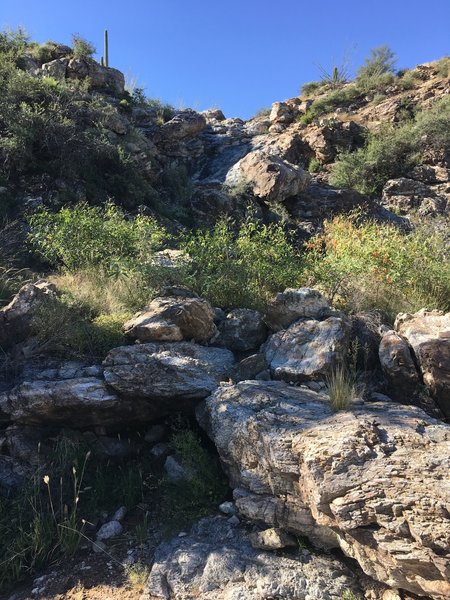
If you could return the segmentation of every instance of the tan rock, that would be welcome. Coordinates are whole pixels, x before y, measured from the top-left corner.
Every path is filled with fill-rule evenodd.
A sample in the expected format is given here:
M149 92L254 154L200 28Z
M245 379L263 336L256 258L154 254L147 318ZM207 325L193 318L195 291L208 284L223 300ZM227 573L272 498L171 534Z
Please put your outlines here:
M141 342L158 341L172 341L193 340L200 343L206 343L218 332L214 323L214 312L209 302L200 298L176 297L158 297L153 300L144 311L138 312L128 321L124 325L123 330L128 336Z
M297 195L307 187L310 181L310 175L301 168L282 159L276 155L269 155L259 149L249 153L232 167L226 176L226 184L231 188L248 185L256 196L268 202L282 202L288 198Z
M450 469L450 427L428 416L418 408L394 403L376 403L333 414L327 397L304 388L295 387L279 382L246 381L235 385L224 385L203 403L197 414L200 422L214 442L230 479L238 509L256 520L299 534L307 535L318 545L338 546L359 563L365 573L391 587L442 600L450 596L450 487L447 482Z
M450 313L445 314L440 311L423 309L412 315L408 314L398 314L395 324L395 328L398 333L405 338L413 350L425 384L438 405L446 417L450 417Z

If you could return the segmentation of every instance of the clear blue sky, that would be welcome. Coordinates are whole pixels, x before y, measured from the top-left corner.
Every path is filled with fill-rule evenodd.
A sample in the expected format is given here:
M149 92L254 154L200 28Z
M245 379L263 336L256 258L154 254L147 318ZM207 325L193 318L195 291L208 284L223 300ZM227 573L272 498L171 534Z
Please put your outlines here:
M450 53L450 0L352 0L228 0L219 2L212 0L74 0L68 3L61 0L0 0L0 26L15 28L21 24L37 41L53 40L70 43L72 33L78 33L96 45L101 56L104 27L110 31L110 64L135 77L148 95L160 98L177 106L189 106L202 110L213 106L222 108L226 115L248 118L261 108L270 106L272 102L295 96L302 83L319 78L317 63L329 68L347 54L351 55L351 66L354 71L372 47L389 44L399 57L398 67L402 68L439 58Z

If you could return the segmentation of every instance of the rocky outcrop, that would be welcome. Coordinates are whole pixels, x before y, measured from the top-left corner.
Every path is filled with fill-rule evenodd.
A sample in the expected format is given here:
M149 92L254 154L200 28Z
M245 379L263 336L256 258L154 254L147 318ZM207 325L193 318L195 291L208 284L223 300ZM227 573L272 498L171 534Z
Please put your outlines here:
M163 544L157 548L150 576L141 600L183 600L194 596L199 600L258 600L264 598L290 598L298 600L337 600L343 597L344 592L352 592L356 595L361 591L356 577L339 561L330 557L320 557L310 554L307 550L297 551L286 556L254 549L249 540L249 536L245 529L233 526L224 517L202 519L192 530L188 536L175 538L172 542Z
M447 200L438 196L432 188L422 182L403 177L397 179L389 180L383 188L382 199L384 206L401 214L406 215L415 210L422 216L426 215L431 216L445 212Z
M206 343L218 332L214 323L214 312L209 302L201 298L189 297L169 297L156 297L144 310L137 313L128 321L124 325L123 330L131 338L141 342L160 341L180 341L185 340Z
M59 80L83 80L89 77L89 84L92 89L110 93L114 95L119 96L123 94L125 90L125 79L122 72L113 68L102 66L93 59L89 58L63 57L49 62L42 65L41 69L44 76L49 76Z
M373 403L369 405L354 405L352 410L333 414L327 396L304 388L296 388L281 382L262 382L248 381L233 385L224 385L205 401L198 412L200 422L216 445L234 491L237 507L247 517L309 537L316 545L338 546L349 556L356 559L366 574L394 588L442 600L450 595L450 517L448 510L450 489L446 483L450 465L450 428L414 407L407 407L394 403Z
M49 282L44 280L40 280L35 283L30 283L23 286L9 304L0 310L0 346L5 349L23 340L29 332L29 327L33 316L42 305L51 298L54 298L56 294L56 289L54 285Z
M184 140L192 138L199 134L206 126L207 122L205 116L193 110L189 109L178 112L175 116L160 127L154 138L154 142L175 141Z
M364 129L354 122L350 121L344 123L340 121L337 121L332 123L320 126L314 126L308 129L304 136L304 139L312 149L317 159L324 164L334 161L339 151L352 151L363 144L364 136Z
M70 425L76 427L99 425L105 426L114 423L120 422L131 409L129 405L123 404L117 394L107 388L103 380L100 367L91 367L75 366L71 363L67 363L56 369L49 369L33 373L32 379L23 381L11 390L0 395L0 419L3 413L3 420L12 421L24 424L51 424ZM136 419L136 412L132 415Z
M310 175L300 167L290 163L275 155L270 155L260 150L256 150L248 154L233 166L227 174L226 185L232 188L249 188L255 196L269 203L274 203L282 202L288 198L297 195L307 187L310 181Z
M250 309L235 309L227 314L225 318L218 325L219 334L215 343L236 352L246 352L258 349L260 345L264 342L267 336L267 329L261 315L258 311Z
M418 393L421 384L421 380L417 371L411 350L406 340L393 330L389 330L383 336L379 348L379 352L380 362L388 382L388 387L389 393L395 400L407 403L411 403Z
M234 363L233 353L223 348L204 347L193 343L179 342L177 343L149 343L115 348L109 353L104 362L104 376L106 383L118 393L127 398L143 398L155 400L174 399L203 399L216 388L220 381L227 377Z
M283 292L279 292L271 302L269 303L265 317L265 321L272 331L278 331L286 328L293 323L301 318L308 318L317 319L323 316L329 308L327 300L316 290L309 288L287 288Z
M350 327L346 319L338 317L329 317L323 321L304 319L296 322L286 329L272 335L267 342L264 348L264 354L274 378L290 382L298 382L308 380L323 379L330 375L336 366L343 363L348 349Z
M398 314L395 324L395 329L408 343L414 353L415 359L418 365L422 379L435 401L446 417L450 417L450 313L445 314L440 311L423 309L414 314Z

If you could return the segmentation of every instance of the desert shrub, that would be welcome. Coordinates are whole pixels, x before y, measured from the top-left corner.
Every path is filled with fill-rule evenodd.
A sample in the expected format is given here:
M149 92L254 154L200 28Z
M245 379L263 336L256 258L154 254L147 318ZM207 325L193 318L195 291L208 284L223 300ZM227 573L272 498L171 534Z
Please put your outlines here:
M420 112L416 112L417 108L410 100L405 99L403 109L399 111L399 125L385 125L378 132L368 135L365 146L353 152L345 152L340 154L332 170L330 181L334 186L354 188L363 193L372 194L379 193L388 179L405 175L411 167L420 162L423 153L428 149L446 154L450 149L450 98L444 97L433 104L430 109Z
M0 179L19 186L26 180L28 184L45 181L45 187L63 202L72 201L83 198L92 203L104 202L108 197L115 198L131 206L151 203L154 192L133 160L124 150L121 144L111 139L107 121L110 113L116 111L101 95L95 94L86 95L88 80L80 84L59 82L51 78L36 78L17 67L15 58L8 52L0 53L0 81L2 88L0 99Z
M72 37L73 53L76 58L81 58L85 59L88 58L92 58L96 51L96 49L94 45L79 35L77 34L73 34Z
M220 220L212 230L201 230L186 236L182 242L182 247L192 259L183 276L184 283L196 290L199 294L208 298L213 304L223 307L234 307L263 308L272 294L289 286L297 285L301 277L300 259L281 225L261 225L245 221L237 230L229 220Z
M265 108L262 108L258 110L255 114L253 118L267 118L269 117L271 112L271 108L269 107Z
M416 117L416 123L417 137L425 148L431 147L434 151L450 152L450 97L444 97L433 104L428 110L418 113Z
M176 111L174 107L168 103L164 102L157 98L150 98L145 95L144 89L140 87L136 87L132 92L131 97L131 104L134 106L153 109L157 115L158 121L161 125L162 124L173 118Z
M386 44L377 48L372 49L369 56L365 58L364 64L358 69L356 78L357 84L364 87L367 82L374 81L378 78L384 75L393 74L394 70L393 68L396 62L396 58L394 53Z
M381 128L379 132L369 135L365 146L353 152L344 152L340 154L332 170L330 182L337 187L353 188L363 193L370 194L378 193L388 179L398 177L404 174L419 161L420 156L417 150L417 137L413 124L407 123L401 127L387 126Z
M46 63L54 60L55 56L55 51L58 47L57 43L49 40L43 44L31 44L29 48L29 55L40 63Z
M104 358L112 348L125 344L126 340L121 329L123 324L129 317L130 313L122 313L102 314L91 320L88 314L84 312L84 306L78 305L75 299L67 295L54 300L50 300L38 308L33 316L31 323L31 332L36 338L36 352L60 357L73 358L88 357L96 360Z
M322 171L323 167L323 163L318 159L314 157L312 157L308 165L308 171L311 173L319 173Z
M305 83L301 86L300 91L300 95L309 96L316 94L324 85L325 84L321 81L313 81Z
M386 45L371 50L370 56L366 57L364 65L359 68L355 82L357 87L364 92L377 91L381 91L394 82L394 66L396 62L396 58L394 52Z
M414 89L416 86L418 81L416 71L407 70L401 74L397 72L397 77L396 84L403 90L407 90Z
M120 267L120 262L139 258L145 261L162 242L167 232L153 219L140 215L128 220L122 210L112 203L107 203L104 208L93 207L84 203L71 207L62 208L58 213L50 213L46 208L29 217L30 230L29 239L32 248L48 263L55 266L62 266L71 271L90 267L94 265L101 265L108 271L112 272Z
M434 64L434 66L439 76L444 77L448 77L450 73L450 57L446 56L439 60Z
M300 117L299 121L308 125L315 118L327 113L332 112L337 109L335 108L346 106L360 96L360 92L353 84L340 89L334 90L325 96L316 99L306 113Z
M194 191L194 186L189 176L188 171L185 165L175 165L165 169L162 175L162 182L164 186L164 191L169 195L169 203L160 206L161 211L166 217L178 220L185 224L191 225L192 218L190 212L189 202Z
M324 232L313 238L307 245L305 277L314 285L320 286L332 301L346 309L355 311L376 308L384 310L393 318L400 311L414 311L426 306L446 310L450 309L450 269L449 252L444 233L438 230L432 231L419 225L409 234L404 233L394 226L373 221L359 222L357 215L347 217L342 216L324 224Z

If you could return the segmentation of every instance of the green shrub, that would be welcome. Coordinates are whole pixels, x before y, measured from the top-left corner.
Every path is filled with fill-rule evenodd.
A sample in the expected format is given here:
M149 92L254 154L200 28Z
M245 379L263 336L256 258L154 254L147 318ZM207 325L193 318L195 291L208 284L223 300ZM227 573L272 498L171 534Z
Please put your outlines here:
M322 81L312 81L310 82L304 83L300 89L300 95L309 96L315 95L324 85Z
M311 284L322 288L330 299L345 309L355 311L376 308L386 311L393 319L398 312L413 312L425 306L446 310L450 309L450 268L449 253L444 233L427 229L421 224L407 236L394 226L373 221L358 223L358 216L346 217L342 216L324 224L324 232L311 240L307 245L305 276Z
M434 66L437 72L440 77L448 77L450 73L450 57L446 56L439 60L434 64Z
M356 84L359 89L365 92L374 91L374 90L381 91L388 85L394 82L393 72L393 68L396 62L396 58L394 52L387 46L385 45L371 50L370 56L366 57L364 65L357 70Z
M161 483L161 490L164 501L162 505L162 513L166 520L171 522L171 528L180 526L185 527L196 520L209 514L213 508L225 498L228 487L227 482L220 468L217 457L213 455L204 448L198 436L191 430L185 427L177 427L172 437L171 444L186 474L186 479L179 481L170 481L166 476Z
M360 96L360 92L354 85L349 85L347 86L333 91L326 95L315 100L305 114L298 119L304 124L308 124L315 118L327 113L333 112L336 108L349 106L348 105Z
M128 220L122 210L112 203L107 203L103 209L82 203L72 208L68 207L63 208L57 213L51 213L45 208L29 217L30 232L29 240L33 249L52 266L62 266L71 271L99 265L112 272L120 267L120 262L133 259L148 260L154 250L160 247L166 233L154 219L140 215Z
M357 72L357 78L369 78L378 76L389 73L393 73L393 68L396 62L396 58L394 53L386 44L377 48L371 49L369 56L365 58L364 65L359 68Z
M254 116L253 118L267 118L269 117L271 112L271 108L269 107L267 108L263 108L257 111Z
M353 152L344 152L340 154L333 168L329 182L336 187L353 188L365 194L372 194L380 192L387 180L403 175L419 161L420 156L417 151L417 139L413 124L406 124L402 127L386 126L382 128L375 134L369 135L365 146Z
M319 160L317 158L313 157L310 161L308 165L308 171L311 173L319 173L322 171L323 167L323 163Z
M386 125L377 132L369 135L365 146L353 152L345 152L340 154L333 168L329 182L338 187L354 188L363 193L370 194L379 193L388 179L404 176L415 164L419 163L424 152L430 149L444 154L450 151L450 100L447 96L434 103L430 109L416 114L416 107L409 99L405 99L403 111L399 112L399 126Z
M211 301L214 305L224 307L233 307L264 308L268 299L276 292L290 286L297 286L301 278L301 267L300 258L281 225L260 225L250 222L244 222L236 232L230 221L220 220L212 230L202 230L186 236L182 243L182 247L192 259L183 274L183 282Z
M76 58L80 58L84 59L88 58L92 58L96 51L96 49L94 45L79 35L77 34L73 34L72 37L73 53Z

